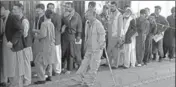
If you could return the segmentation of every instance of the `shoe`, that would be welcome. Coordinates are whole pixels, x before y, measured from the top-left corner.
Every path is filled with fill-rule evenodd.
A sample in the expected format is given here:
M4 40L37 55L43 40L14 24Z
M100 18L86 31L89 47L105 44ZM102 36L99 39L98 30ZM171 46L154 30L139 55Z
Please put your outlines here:
M127 67L123 66L123 69L128 69L130 67Z
M53 76L57 76L61 74L59 73L53 73Z
M143 65L139 64L138 63L137 67L141 67Z
M7 84L3 82L4 83L0 83L0 87L6 87L7 85Z
M144 65L147 65L147 62L144 62Z
M46 81L52 81L51 76L48 76L46 79Z
M162 62L164 60L160 58L159 61L160 62Z
M36 81L38 82L34 82L34 84L45 84L47 82L45 81Z
M112 66L111 68L113 69L117 69L119 67Z

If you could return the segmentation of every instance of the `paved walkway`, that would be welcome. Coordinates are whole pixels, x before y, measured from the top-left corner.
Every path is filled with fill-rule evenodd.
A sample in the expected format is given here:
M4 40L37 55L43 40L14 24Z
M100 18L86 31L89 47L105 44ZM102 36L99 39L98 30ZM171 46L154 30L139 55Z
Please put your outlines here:
M147 66L131 68L129 69L120 69L113 70L114 76L116 81L117 87L175 87L175 85L173 82L173 81L175 82L175 60L169 61L170 60L166 60L160 63L158 62L153 62L148 64ZM95 86L93 87L113 87L113 83L110 72L108 67L100 67L99 72L97 76L97 80ZM51 82L49 82L43 85L32 85L29 87L68 87L67 84L69 84L68 80L66 80L75 75L74 74L73 72L71 75L63 75L55 77L53 77L53 81ZM167 86L163 85L162 85L159 83L165 82L169 84ZM170 84L171 83L173 84Z

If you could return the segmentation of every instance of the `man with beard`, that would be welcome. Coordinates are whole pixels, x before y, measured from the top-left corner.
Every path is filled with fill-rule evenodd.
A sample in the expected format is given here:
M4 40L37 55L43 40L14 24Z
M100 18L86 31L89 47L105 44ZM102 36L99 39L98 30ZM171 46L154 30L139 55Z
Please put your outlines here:
M174 58L175 54L175 38L176 40L175 36L176 38L175 31L175 18L176 20L175 15L175 8L174 6L171 10L172 15L171 13L171 15L167 17L167 21L169 22L170 28L169 28L165 31L164 38L163 47L164 51L164 55L165 57L168 51L168 55L169 59L170 59Z
M72 2L68 2L64 5L66 5L65 8L66 11L65 11L63 19L63 24L64 24L62 28L64 29L62 30L65 30L62 35L62 56L64 57L63 59L64 65L64 69L69 71L68 72L69 74L72 69L73 71L73 65L74 59L76 60L77 64L81 64L81 59L78 58L80 57L76 57L75 48L76 50L75 43L75 42L79 42L81 38L82 26L82 20L79 14L76 12L75 11L74 7Z
M61 18L58 14L54 12L55 5L52 3L48 3L47 5L47 9L48 9L53 11L52 21L55 27L55 34L56 36L55 37L56 41L55 39L56 51L56 60L54 64L53 65L53 72L54 70L53 74L55 75L59 75L60 74L62 69L61 66Z
M108 30L108 43L107 52L110 59L110 63L113 69L114 67L114 69L118 68L120 61L119 62L120 58L120 52L121 48L120 50L119 46L122 42L122 37L123 33L122 35L123 28L122 30L123 26L123 18L122 14L118 11L117 7L117 3L115 2L111 2L111 10L109 23Z
M157 24L157 30L156 35L160 36L158 41L153 40L153 49L152 47L153 51L153 60L156 60L156 55L158 51L159 57L159 62L161 62L164 56L163 51L163 39L164 33L167 29L166 25L167 26L169 26L169 24L165 17L164 17L160 15L161 9L161 7L159 6L155 6L155 11L152 15L151 13L151 16L154 16L156 21L156 23L158 23L163 25L159 25Z
M124 55L124 62L123 60L124 68L126 69L130 67L130 63L131 65L131 67L135 67L136 59L136 52L135 47L136 41L135 43L136 39L137 33L135 35L131 36L131 43L128 43L124 44L124 50L123 48L124 53L123 51ZM132 25L135 19L134 15L131 9L132 8L127 7L124 14L123 15L123 21L124 23L123 30L124 28L123 32L124 30L123 34L125 35L124 38L125 40L125 37L128 37L127 31L131 30L133 30L131 29L136 27L132 27Z

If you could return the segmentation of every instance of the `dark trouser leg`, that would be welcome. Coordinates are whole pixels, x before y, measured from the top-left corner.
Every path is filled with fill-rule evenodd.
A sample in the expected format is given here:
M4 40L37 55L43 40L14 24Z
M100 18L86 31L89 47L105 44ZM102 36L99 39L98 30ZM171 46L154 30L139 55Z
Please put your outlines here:
M145 45L144 41L146 41L142 38L144 37L138 36L136 38L136 54L137 62L138 64L142 64L144 55L145 46L144 43Z
M169 56L170 60L172 58L174 58L175 48L176 47L170 46L169 49Z
M3 57L2 44L2 43L0 38L0 84L2 82L3 72Z
M74 66L73 62L76 56L75 55L75 50L76 46L75 45L75 41L70 41L69 44L68 52L68 56L69 56L67 60L67 66L68 70L71 70L69 71L73 70L73 64Z
M76 56L75 54L76 57L75 62L78 66L81 65L82 58L81 55L81 44L76 44L75 47L76 45L75 50L75 52Z
M145 63L149 62L149 60L151 56L152 47L151 46L151 41L152 41L148 36L145 42L145 49L143 62Z
M167 53L169 50L168 46L164 43L163 42L163 46L164 58L165 58Z
M158 51L159 55L159 60L162 60L164 56L163 49L163 40L159 40L161 41L158 41L158 49L159 53Z
M153 40L152 41L152 50L153 56L153 60L156 60L156 55L158 50L157 46L158 48L158 43Z

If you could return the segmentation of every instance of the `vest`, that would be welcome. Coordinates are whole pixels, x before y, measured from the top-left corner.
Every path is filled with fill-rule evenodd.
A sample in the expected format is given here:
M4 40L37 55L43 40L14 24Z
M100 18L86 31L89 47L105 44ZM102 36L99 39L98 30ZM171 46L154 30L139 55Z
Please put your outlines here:
M24 37L23 35L23 40L24 48L26 48L32 46L32 37L31 33L32 33L30 28L29 28L27 37ZM27 18L23 16L21 19L21 24L23 20Z

